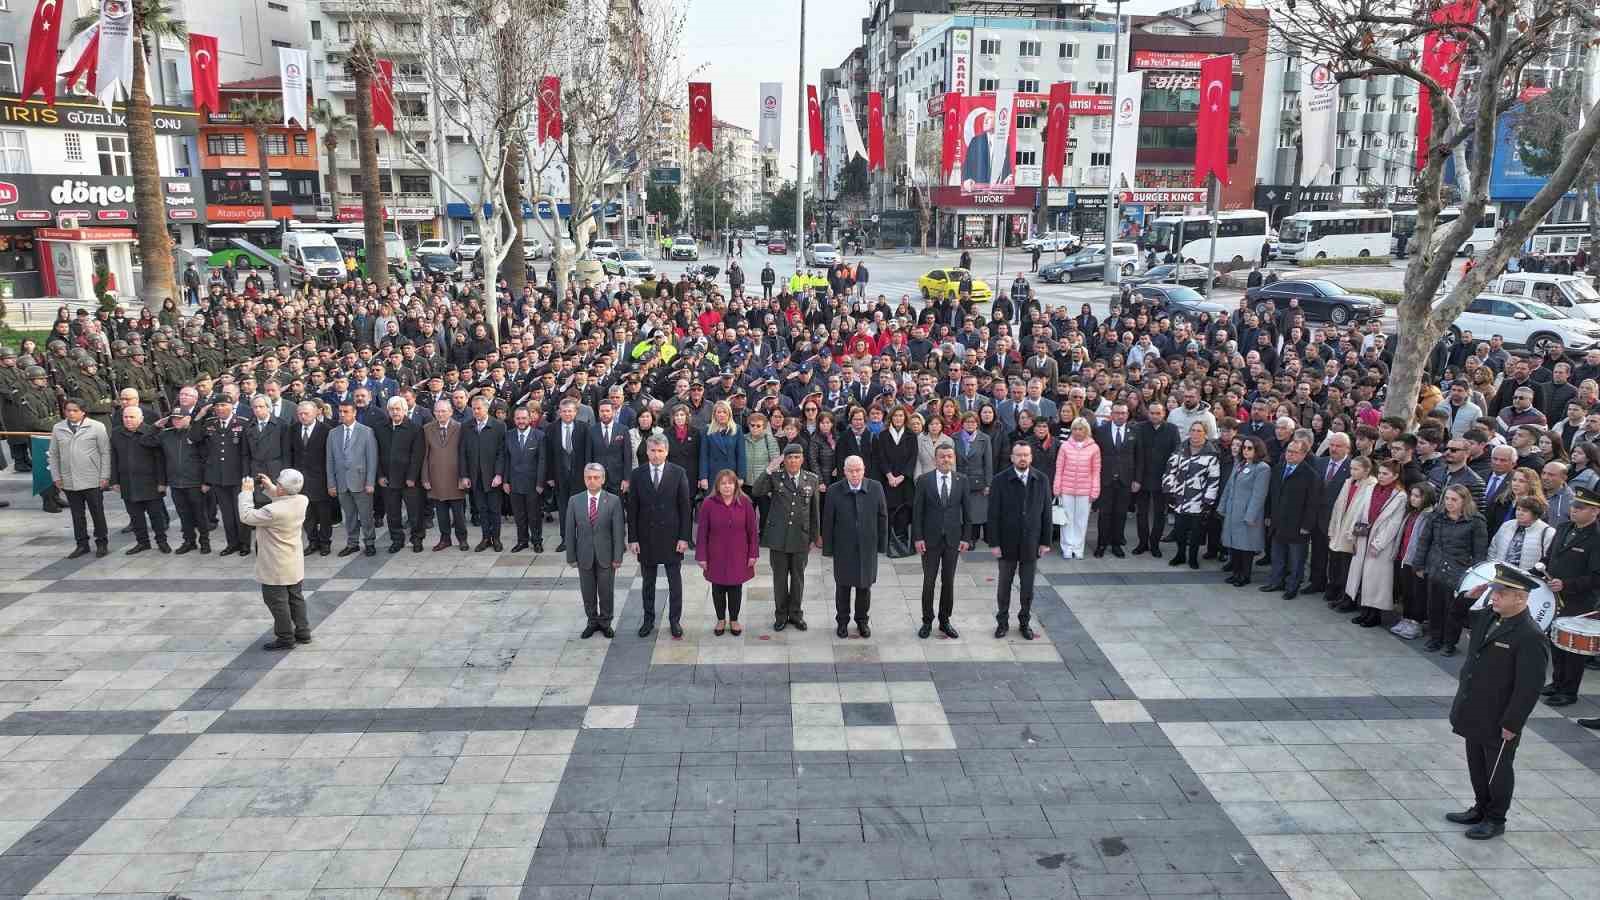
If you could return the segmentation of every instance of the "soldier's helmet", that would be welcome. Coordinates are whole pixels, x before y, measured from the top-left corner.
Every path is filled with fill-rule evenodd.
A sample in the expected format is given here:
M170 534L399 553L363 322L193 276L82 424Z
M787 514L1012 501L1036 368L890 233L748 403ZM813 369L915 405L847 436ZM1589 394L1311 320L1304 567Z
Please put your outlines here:
M25 369L32 367L37 367L38 363L34 356L27 354L23 354L17 358L17 365Z
M17 355L16 351L12 348L8 346L0 346L0 359L11 358L15 358Z
M30 379L47 377L47 374L43 368L36 365L29 365L25 370L26 377Z

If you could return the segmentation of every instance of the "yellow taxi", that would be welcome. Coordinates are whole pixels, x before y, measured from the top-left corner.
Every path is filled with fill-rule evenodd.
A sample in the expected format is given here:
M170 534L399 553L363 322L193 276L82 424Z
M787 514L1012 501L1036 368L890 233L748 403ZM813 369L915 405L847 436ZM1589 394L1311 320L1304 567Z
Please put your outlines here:
M923 299L958 298L960 282L970 274L967 270L955 268L929 270L917 280ZM973 277L970 299L974 302L987 302L993 299L992 289L985 281Z

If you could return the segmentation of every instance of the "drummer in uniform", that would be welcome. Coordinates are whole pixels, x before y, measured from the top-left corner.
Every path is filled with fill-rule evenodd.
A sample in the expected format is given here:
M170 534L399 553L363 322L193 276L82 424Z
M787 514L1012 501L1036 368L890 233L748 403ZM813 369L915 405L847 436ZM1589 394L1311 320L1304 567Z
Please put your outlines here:
M1491 608L1474 613L1470 637L1449 719L1455 733L1463 737L1475 803L1464 812L1445 814L1449 822L1472 826L1464 835L1471 840L1487 840L1502 834L1514 787L1514 759L1521 732L1536 703L1538 691L1545 669L1548 640L1528 609L1529 592L1538 586L1538 580L1520 568L1498 563L1491 581L1468 592L1475 598L1492 587Z
M1582 486L1574 488L1574 497L1568 521L1559 526L1546 552L1544 563L1549 587L1558 597L1557 615L1566 618L1594 611L1600 588L1600 528L1595 527L1600 515L1600 492ZM1552 682L1541 691L1548 706L1563 707L1576 702L1588 657L1552 646Z

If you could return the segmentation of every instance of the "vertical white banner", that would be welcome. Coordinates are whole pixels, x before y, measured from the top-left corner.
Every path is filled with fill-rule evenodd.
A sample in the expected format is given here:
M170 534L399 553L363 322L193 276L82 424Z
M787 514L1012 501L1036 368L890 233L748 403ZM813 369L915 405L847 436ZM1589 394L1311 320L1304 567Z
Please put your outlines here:
M283 124L287 126L294 120L303 128L309 125L307 109L307 50L301 49L283 48L278 48L282 91Z
M778 153L781 148L782 82L765 82L760 85L761 103L759 113L758 140L763 152Z
M1015 100L1015 92L1010 90L995 91L994 121L993 138L989 145L991 181L998 184L1007 181L1013 169L1010 156L1013 146Z
M131 0L100 0L98 50L96 73L97 98L109 112L116 100L129 96L133 74L133 12Z
M839 112L846 144L846 157L843 163L847 164L855 156L867 157L851 99L847 90L836 89L835 94L837 98Z
M1112 126L1115 147L1109 171L1108 190L1114 191L1122 189L1124 178L1129 189L1135 185L1135 173L1139 136L1139 122L1142 103L1144 72L1131 72L1120 75L1117 95L1114 99Z
M1299 95L1301 146L1301 163L1298 183L1303 186L1314 185L1319 179L1331 177L1334 159L1335 121L1337 90L1337 82L1330 68L1322 61L1308 59L1302 70L1303 81Z
M915 117L909 108L901 112L901 121L903 125L904 147L904 154L908 180L913 185L920 183L917 155L917 128Z

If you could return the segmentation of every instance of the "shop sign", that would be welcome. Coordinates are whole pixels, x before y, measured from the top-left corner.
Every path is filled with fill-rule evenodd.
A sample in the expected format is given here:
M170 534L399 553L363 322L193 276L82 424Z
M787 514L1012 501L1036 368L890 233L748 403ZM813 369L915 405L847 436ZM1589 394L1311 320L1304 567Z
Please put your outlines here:
M206 205L206 218L214 222L244 222L264 219L264 208L258 205L252 206L241 206L210 204Z
M68 241L91 242L125 241L133 239L133 232L126 228L104 228L86 227L69 229L51 228L41 228L36 231L36 238L45 241Z
M1121 204L1170 205L1205 203L1207 193L1205 188L1195 188L1191 189L1145 189L1125 190L1121 192L1120 199Z
M0 181L0 221L48 222L63 216L104 221L130 222L137 218L136 192L131 179L100 176L73 176L26 174L13 174ZM185 178L163 178L163 204L169 211L196 208L201 189L197 180ZM199 218L195 215L170 218Z
M1174 72L1148 73L1145 78L1145 86L1150 89L1175 91L1192 90L1197 90L1199 85L1199 77L1197 73Z
M37 101L25 101L13 95L0 95L0 124L16 126L40 127L67 130L126 132L127 119L124 107L118 103L108 112L103 106L90 102L77 102L62 98L53 106ZM198 116L193 110L157 107L153 111L153 120L156 133L168 135L192 135L196 133Z
M1258 185L1255 189L1254 195L1255 207L1262 209L1267 209L1274 205L1286 203L1304 203L1327 204L1341 202L1341 190L1339 186L1330 185L1314 186L1282 185Z
M963 207L972 208L993 208L997 210L1024 209L1031 209L1035 204L1037 189L1030 187L1019 187L1010 191L985 191L974 193L966 193L962 187L935 187L933 191L933 202L939 206L949 208Z
M1153 50L1132 50L1130 57L1130 69L1199 70L1201 63L1215 54L1203 52L1188 52Z

